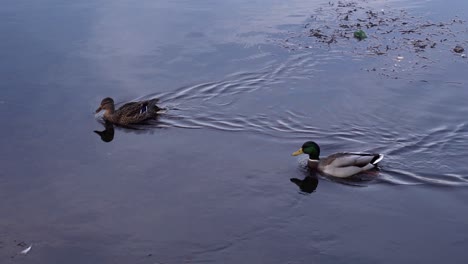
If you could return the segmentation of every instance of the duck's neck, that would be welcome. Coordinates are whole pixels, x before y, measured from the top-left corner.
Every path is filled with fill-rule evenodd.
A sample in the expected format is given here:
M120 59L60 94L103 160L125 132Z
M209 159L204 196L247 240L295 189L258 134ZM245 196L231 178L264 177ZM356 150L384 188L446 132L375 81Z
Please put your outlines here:
M104 116L105 119L112 122L113 120L114 115L115 111L114 106L111 107L105 111L103 116Z
M318 153L314 152L315 153L309 154L309 160L314 160L318 161L319 160L319 156Z
M318 164L319 164L319 160L317 159L310 159L309 157L308 163L308 167L313 168L317 168Z
M114 114L115 110L115 107L113 103L112 103L108 109L108 111L110 114Z
M311 168L317 168L317 167L319 163L319 154L315 151L310 154L309 155L308 166Z

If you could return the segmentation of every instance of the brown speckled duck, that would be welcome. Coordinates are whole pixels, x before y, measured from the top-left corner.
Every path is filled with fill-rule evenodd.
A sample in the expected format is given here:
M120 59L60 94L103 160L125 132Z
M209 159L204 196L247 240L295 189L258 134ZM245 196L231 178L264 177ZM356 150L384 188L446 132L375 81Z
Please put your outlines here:
M96 111L98 114L101 110L105 111L103 116L104 120L112 123L118 125L124 125L139 124L143 123L148 120L156 118L160 109L156 104L158 101L158 99L154 99L136 102L132 102L125 104L121 107L119 109L115 110L114 102L112 98L107 97L102 100L99 107Z
M320 148L316 142L309 141L304 143L300 149L291 155L296 156L302 154L309 154L308 167L312 169L316 169L320 172L327 175L340 178L346 178L375 168L380 161L384 158L384 154L364 153L356 153L352 152L342 153L336 153L321 159L319 158L320 152Z

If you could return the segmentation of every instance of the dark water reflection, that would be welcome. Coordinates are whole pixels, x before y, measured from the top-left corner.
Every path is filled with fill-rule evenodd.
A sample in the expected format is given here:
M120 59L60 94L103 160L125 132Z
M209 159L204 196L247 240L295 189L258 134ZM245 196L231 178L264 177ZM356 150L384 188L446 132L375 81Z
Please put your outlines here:
M302 179L296 178L291 178L290 181L298 186L301 192L307 193L309 194L315 191L318 185L319 181L318 176L313 174L314 175L308 175Z
M0 133L0 211L0 263L309 263L372 263L441 262L462 263L467 256L468 236L466 201L468 141L466 59L433 55L441 59L429 67L414 71L398 71L390 78L364 70L388 62L383 59L349 55L333 48L288 49L278 44L303 29L310 15L328 1L195 1L139 1L82 1L71 3L60 0L37 1L5 1L0 10L0 77L0 117L4 124ZM305 171L305 160L292 158L289 154L307 140L319 142L325 155L340 151L376 151L387 155L376 178L362 181L339 182ZM134 129L115 127L101 122L91 114L103 97L111 96L122 102L159 97L168 111L152 124ZM404 8L415 15L437 20L446 20L457 14L463 19L468 7L466 1L455 1L451 4L435 1L368 1L377 8ZM26 256L17 255L23 248L21 243L34 246Z
M115 131L114 129L114 125L111 123L106 121L105 123L104 121L104 130L100 131L96 130L92 131L99 135L102 141L107 142L111 142L114 138Z

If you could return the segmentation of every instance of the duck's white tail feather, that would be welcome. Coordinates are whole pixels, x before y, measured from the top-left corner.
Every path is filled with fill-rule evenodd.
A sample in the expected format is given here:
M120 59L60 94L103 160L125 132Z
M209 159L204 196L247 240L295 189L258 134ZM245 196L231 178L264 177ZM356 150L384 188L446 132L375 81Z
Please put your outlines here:
M373 165L377 165L384 157L384 155L382 154L377 154L379 155L377 159L372 162Z

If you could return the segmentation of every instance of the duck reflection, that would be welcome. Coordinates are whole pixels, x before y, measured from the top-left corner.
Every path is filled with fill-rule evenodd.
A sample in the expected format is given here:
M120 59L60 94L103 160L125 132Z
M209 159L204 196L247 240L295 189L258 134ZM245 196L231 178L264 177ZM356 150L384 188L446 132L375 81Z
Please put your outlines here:
M297 185L301 192L309 194L315 191L318 185L319 179L320 177L324 180L333 182L349 186L358 187L366 187L370 182L374 181L379 173L379 171L370 171L354 175L350 177L344 178L331 177L317 172L312 170L306 172L307 175L302 179L296 178L290 178L290 181Z
M308 175L303 179L302 180L298 178L291 178L290 181L297 185L302 192L310 194L311 193L315 191L318 185L319 180L316 174L312 172L309 172L309 175Z
M105 121L104 125L105 129L102 131L100 131L94 130L94 133L98 134L103 142L111 142L114 138L114 125L111 123L107 121Z
M151 120L140 122L139 124L129 125L116 125L108 121L104 120L98 121L103 125L105 129L101 131L95 130L93 132L99 135L102 141L109 142L113 141L114 137L115 130L121 131L125 133L146 134L148 133L152 134L154 129L159 128L157 129L165 128L159 121L158 117L156 117Z

